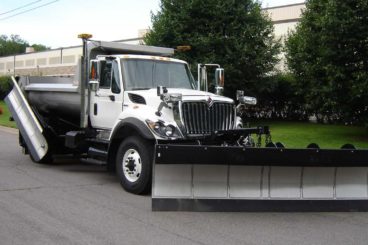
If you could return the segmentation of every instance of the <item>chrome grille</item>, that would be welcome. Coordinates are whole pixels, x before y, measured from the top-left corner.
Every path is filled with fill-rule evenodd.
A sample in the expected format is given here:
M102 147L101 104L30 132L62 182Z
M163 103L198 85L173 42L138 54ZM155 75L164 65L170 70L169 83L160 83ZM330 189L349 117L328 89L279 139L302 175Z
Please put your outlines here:
M206 102L183 102L182 107L182 117L186 132L187 135L197 135L210 134L215 131L222 130L226 130L234 128L234 122L235 118L233 105L230 103L221 103L215 102L210 108Z

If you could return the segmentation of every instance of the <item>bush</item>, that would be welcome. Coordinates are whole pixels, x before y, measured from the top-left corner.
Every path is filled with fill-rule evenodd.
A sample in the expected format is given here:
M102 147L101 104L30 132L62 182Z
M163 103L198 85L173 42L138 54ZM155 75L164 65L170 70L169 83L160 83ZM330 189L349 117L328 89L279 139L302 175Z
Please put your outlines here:
M258 103L257 106L246 108L242 116L244 120L255 119L275 119L298 120L308 120L308 113L304 105L302 97L299 96L296 89L296 80L292 74L286 73L280 73L268 77L259 83L259 91L253 94L257 99Z
M3 113L3 110L0 106L0 115L4 114Z
M368 30L368 0L333 0L329 1L309 0L306 4L306 8L303 12L301 19L295 30L291 32L285 44L288 67L298 80L298 92L304 99L311 113L315 114L319 121L328 122L341 122L345 124L358 124L363 125L368 122L368 64L367 60L368 48L367 42Z
M3 100L6 96L11 90L12 89L12 85L11 78L8 76L0 76L0 100Z

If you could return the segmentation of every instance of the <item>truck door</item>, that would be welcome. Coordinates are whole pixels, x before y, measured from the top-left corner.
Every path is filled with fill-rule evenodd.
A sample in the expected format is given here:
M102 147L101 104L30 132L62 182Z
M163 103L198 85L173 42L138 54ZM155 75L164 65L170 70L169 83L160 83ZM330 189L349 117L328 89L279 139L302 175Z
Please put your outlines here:
M119 66L117 60L113 59L100 60L99 89L95 92L91 92L90 109L90 118L92 126L96 128L107 129L111 129L122 110L122 100L123 102L122 94L121 77L120 79Z

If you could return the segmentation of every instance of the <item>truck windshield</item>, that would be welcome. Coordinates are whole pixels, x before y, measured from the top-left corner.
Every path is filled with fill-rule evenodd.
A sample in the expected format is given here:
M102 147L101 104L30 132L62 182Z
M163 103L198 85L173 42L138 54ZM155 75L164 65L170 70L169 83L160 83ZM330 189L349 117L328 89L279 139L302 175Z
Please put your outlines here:
M131 90L148 89L155 88L158 86L164 86L168 88L178 88L195 89L195 83L193 78L186 64L174 62L153 60L135 59L122 59L121 62L124 80L125 88L127 90Z

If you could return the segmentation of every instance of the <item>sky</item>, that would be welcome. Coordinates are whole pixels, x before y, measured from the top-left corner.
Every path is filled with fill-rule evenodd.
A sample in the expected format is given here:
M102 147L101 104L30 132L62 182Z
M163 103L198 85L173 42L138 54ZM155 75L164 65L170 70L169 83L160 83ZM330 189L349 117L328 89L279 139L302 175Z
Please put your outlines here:
M93 39L111 41L138 37L138 30L143 29L148 29L151 25L151 13L156 13L159 9L159 4L160 0L1 0L0 5L0 35L6 35L17 34L23 39L27 41L31 44L42 44L52 48L65 47L77 45L81 45L81 41L76 37L81 33L89 33L93 35ZM303 2L303 0L260 0L263 7L269 7Z

